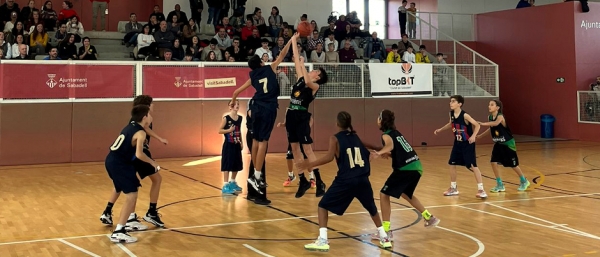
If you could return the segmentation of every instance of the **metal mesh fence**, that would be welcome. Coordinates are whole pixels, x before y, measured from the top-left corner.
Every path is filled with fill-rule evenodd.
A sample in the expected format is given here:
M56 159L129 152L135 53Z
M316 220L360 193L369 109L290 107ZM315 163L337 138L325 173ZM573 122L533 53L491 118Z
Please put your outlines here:
M600 124L600 91L578 91L578 98L579 122L592 123L596 123Z
M319 97L331 98L335 98L339 97L342 98L363 97L363 90L361 74L364 66L361 64L348 64L338 63L334 64L329 63L325 64L313 64L315 69L324 68L328 75L328 81L319 91Z

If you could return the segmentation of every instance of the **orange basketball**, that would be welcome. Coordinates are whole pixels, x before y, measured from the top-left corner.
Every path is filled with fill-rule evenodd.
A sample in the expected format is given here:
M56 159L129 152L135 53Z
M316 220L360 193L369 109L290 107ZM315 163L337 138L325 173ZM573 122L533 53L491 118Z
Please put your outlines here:
M313 30L312 26L311 25L308 21L301 21L298 25L297 30L301 37L305 37L310 36Z

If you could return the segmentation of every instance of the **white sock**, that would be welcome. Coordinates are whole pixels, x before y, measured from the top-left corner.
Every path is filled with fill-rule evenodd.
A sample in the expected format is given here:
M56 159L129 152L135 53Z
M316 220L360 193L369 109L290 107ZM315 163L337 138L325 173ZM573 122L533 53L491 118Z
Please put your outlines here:
M310 179L314 179L314 172L312 171L310 171L309 174Z
M224 182L223 187L227 186L229 182Z
M483 183L478 183L477 186L478 186L478 190L484 190Z
M229 183L234 183L236 181L233 179L231 179L230 178Z
M319 235L319 237L325 240L328 240L327 235L327 229L326 227L324 228L319 228L320 237Z
M261 179L262 173L262 171L259 171L255 169L255 174L254 174L256 179Z
M292 177L294 177L294 172L292 171L293 172L288 172L288 176L291 178Z
M135 213L131 213L129 216L128 220L135 219L137 215Z
M380 239L386 238L387 236L387 234L384 229L383 226L378 227L377 229L379 233Z
M451 187L455 189L456 189L457 185L457 182L451 182Z
M115 231L117 231L121 230L124 226L120 224L117 224Z

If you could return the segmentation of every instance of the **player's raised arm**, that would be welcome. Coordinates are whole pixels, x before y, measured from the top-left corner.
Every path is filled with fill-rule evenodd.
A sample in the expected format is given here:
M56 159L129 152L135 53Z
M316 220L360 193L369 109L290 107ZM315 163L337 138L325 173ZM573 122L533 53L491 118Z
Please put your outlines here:
M133 140L136 144L136 148L135 157L140 160L146 162L150 164L156 168L157 164L143 152L145 139L146 137L146 132L142 130L140 130L134 134Z
M243 85L234 91L231 102L234 106L236 104L237 98L241 92L245 91L247 88L251 86L251 81L249 78Z
M292 46L294 63L295 63L296 74L298 78L303 77L306 72L306 68L304 67L303 60L301 60L297 44L298 33L295 33L291 40L289 41L292 41Z
M323 165L328 163L334 160L336 153L338 153L338 142L336 137L335 136L331 136L329 142L329 147L328 151L325 156L310 163L306 160L303 162L296 165L299 170L304 170L308 167L315 167Z
M282 62L289 51L292 40L289 40L288 42L280 53L277 59L271 63L271 67L274 72L277 73L277 68L281 62Z

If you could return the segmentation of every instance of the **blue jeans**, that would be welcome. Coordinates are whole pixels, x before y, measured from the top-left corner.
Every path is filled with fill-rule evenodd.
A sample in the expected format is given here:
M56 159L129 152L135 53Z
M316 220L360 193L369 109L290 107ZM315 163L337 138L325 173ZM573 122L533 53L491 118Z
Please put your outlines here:
M221 8L219 8L209 7L208 12L209 16L207 22L207 24L211 24L211 22L216 26L219 22L218 18L220 14L221 10Z
M383 49L381 49L372 55L373 51L373 45L372 43L368 43L365 52L365 57L369 58L370 59L376 59L383 60L384 54L384 53Z

